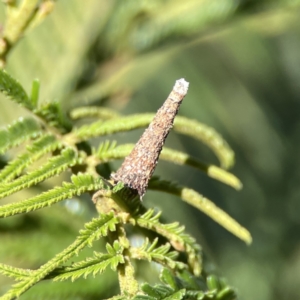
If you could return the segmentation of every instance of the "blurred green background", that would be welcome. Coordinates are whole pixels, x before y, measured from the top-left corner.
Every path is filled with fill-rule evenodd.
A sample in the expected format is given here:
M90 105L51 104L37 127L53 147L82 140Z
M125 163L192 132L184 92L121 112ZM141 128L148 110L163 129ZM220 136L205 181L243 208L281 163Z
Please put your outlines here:
M146 205L162 207L167 221L181 221L204 248L209 269L226 277L229 283L237 289L240 300L300 299L300 217L300 172L299 163L300 127L299 117L300 103L300 1L202 0L153 0L149 1L59 0L50 16L40 25L31 31L17 44L8 57L7 69L29 92L33 78L39 78L41 82L41 101L61 100L66 110L82 105L104 105L125 114L156 111L169 93L175 80L183 77L190 82L190 88L180 110L179 114L207 124L222 134L236 153L236 164L232 171L243 181L244 189L239 192L221 184L192 169L160 162L155 174L191 187L212 200L248 229L253 234L253 245L247 246L204 215L172 196L149 191L145 198ZM65 214L60 212L61 208L51 208L25 217L14 217L12 221L0 224L1 243L0 252L1 262L21 267L36 267L42 263L41 259L49 258L70 243L83 223L95 212L83 207L72 211L66 208ZM217 159L202 145L188 138L171 133L166 144L200 158L205 162L217 163ZM23 115L25 111L1 97L0 124L5 125ZM88 298L73 285L73 296L68 293L61 299L100 299L91 295L94 288L96 296L101 282L97 277L97 285L93 285L93 280L83 280ZM136 142L141 132L137 131L112 137L124 142ZM21 299L34 299L45 283L36 287ZM73 223L64 226L66 214L75 215ZM1 293L10 282L1 277ZM0 18L4 22L4 4L1 4ZM49 294L55 292L49 288L48 298L58 300ZM23 226L32 224L32 220L40 220L33 226ZM24 260L23 251L28 251L28 256ZM23 244L33 242L27 249ZM42 295L36 299L49 299Z

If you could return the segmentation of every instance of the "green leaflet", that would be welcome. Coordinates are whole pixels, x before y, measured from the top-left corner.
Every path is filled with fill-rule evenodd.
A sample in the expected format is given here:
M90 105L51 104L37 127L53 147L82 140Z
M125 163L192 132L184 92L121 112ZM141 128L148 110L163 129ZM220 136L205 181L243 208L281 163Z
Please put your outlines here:
M91 274L95 277L98 274L102 273L110 266L113 271L116 271L117 267L120 263L124 264L124 258L122 254L123 248L119 245L118 241L115 241L112 248L108 243L106 247L108 253L102 253L94 252L94 256L86 259L86 260L75 263L68 267L64 267L50 274L50 278L54 275L54 281L59 281L66 280L70 278L73 281L77 279L82 276L82 277L87 278L87 276Z
M155 190L166 192L180 197L181 199L200 210L203 212L223 227L236 236L248 244L252 243L252 237L248 230L242 226L225 212L218 207L211 201L198 193L192 189L173 184L167 181L159 180L157 179L150 181L149 188Z
M4 70L0 70L0 91L2 92L12 100L30 110L34 110L34 106L33 104L30 100L22 86L12 77L5 71Z
M54 277L54 281L61 281L71 279L72 282L81 277L86 278L91 274L95 277L96 275L101 274L110 266L113 271L115 271L118 264L120 263L124 263L124 257L120 254L114 256L107 254L95 253L95 257L91 258L88 258L84 261L75 264L70 267L66 267L62 269L63 273Z
M175 261L178 255L178 253L174 251L170 251L171 247L172 246L168 243L159 247L156 247L158 241L158 237L152 242L154 243L150 244L148 239L146 239L146 240L142 246L137 248L131 248L131 257L139 260L144 259L149 261L154 261L162 265L167 266L173 270L178 269L182 269L186 267L184 264L179 262Z
M20 144L25 141L38 136L40 133L41 135L41 129L39 124L32 118L20 118L19 120L15 122L11 125L9 125L4 129L0 130L0 154L4 153L6 151L11 148Z
M77 158L76 153L72 148L67 148L62 151L60 155L51 158L43 165L38 169L27 174L22 176L14 181L4 184L0 186L0 198L2 198L12 194L25 188L27 188L55 175L60 174L71 166L75 164Z
M101 162L107 162L109 161L109 157L112 156L117 155L114 150L116 149L117 143L116 141L111 141L107 140L99 145L98 148L99 149L94 150L93 153ZM115 158L114 156L113 158Z
M45 104L34 111L35 114L43 119L47 124L49 126L59 129L59 131L64 133L68 132L72 129L72 125L67 116L63 111L60 103L56 101L54 101Z
M10 181L16 177L21 174L24 169L44 155L57 149L61 146L60 142L51 134L46 135L42 136L31 144L32 145L27 146L27 151L8 163L0 172L0 182L5 183Z
M178 251L185 251L188 256L188 262L195 275L200 275L202 269L201 250L200 246L196 242L194 238L184 232L184 226L180 226L178 222L167 224L163 224L159 222L160 213L154 215L154 209L149 209L146 213L141 216L134 218L138 225L147 229L152 230L165 237L169 240L173 247Z
M137 296L132 299L137 300L166 300L170 300L174 299L175 300L179 300L183 299L186 293L186 290L184 289L177 290L177 291L168 286L162 285L158 285L152 286L146 283L142 287L143 292L148 296Z
M92 191L103 188L105 187L101 178L95 179L90 175L80 174L78 175L74 175L71 177L72 183L64 182L61 187L56 187L46 192L40 194L32 198L27 199L20 202L0 206L0 218L2 218L26 212L28 212L43 208L54 204L64 200L73 198L75 196L80 195L88 191Z
M198 169L206 173L206 175L212 178L230 186L238 190L242 189L242 184L240 180L236 176L229 172L217 166L204 164L196 158L189 155L183 152L168 148L164 147L161 153L160 158L180 165L187 165Z
M119 220L111 214L107 214L105 215L101 215L85 225L85 229L81 230L79 235L73 243L52 259L42 266L31 275L13 286L7 293L0 298L2 300L10 300L20 296L22 294L35 284L42 280L55 269L58 268L65 262L75 255L77 255L80 251L86 247L90 247L94 241L98 240L99 238L107 235L109 231L116 231L116 226L119 222Z
M31 275L33 271L21 269L22 268L17 268L7 265L0 263L0 274L2 274L8 277L12 278L16 280L22 280L26 278Z
M222 279L216 278L219 284L218 288L211 290L206 286L207 280L203 277L195 277L186 270L181 271L176 273L176 278L172 272L167 269L163 269L160 275L160 279L162 284L151 285L147 283L143 284L142 289L144 293L143 295L138 295L133 298L135 300L143 300L172 299L209 300L232 300L236 299L236 294L233 289L225 284Z
M168 269L163 269L159 279L166 285L171 287L174 290L185 288L186 292L185 296L187 299L204 300L208 299L217 300L232 300L236 299L236 295L233 289L229 286L220 278L214 276L216 281L217 285L214 289L209 289L209 281L210 275L207 277L204 275L200 277L196 277L190 274L188 270L183 270L177 273L176 279L174 276Z
M199 140L207 146L213 151L220 161L222 168L228 169L234 165L234 153L225 140L221 136L221 135L212 128L206 125L195 120L191 120L187 118L178 116L175 120L174 125L174 130L182 134L184 134Z
M37 107L38 102L39 98L40 83L39 79L34 79L32 83L31 93L30 97L31 99L31 101L34 107Z
M118 113L113 110L107 108L95 106L87 106L85 107L81 107L73 109L70 113L70 117L74 120L75 120L88 117L93 117L106 120L107 119L115 118L120 116Z
M134 115L117 118L111 120L94 122L93 124L85 125L73 131L73 133L77 138L82 139L87 139L93 137L102 136L119 132L128 131L147 126L152 120L155 114L137 114L139 115Z
M134 146L134 144L126 144L117 146L117 142L116 141L110 142L112 141L105 141L99 145L98 149L94 151L94 155L102 162L107 162L111 161L115 159L120 159L125 157L130 154L130 153Z

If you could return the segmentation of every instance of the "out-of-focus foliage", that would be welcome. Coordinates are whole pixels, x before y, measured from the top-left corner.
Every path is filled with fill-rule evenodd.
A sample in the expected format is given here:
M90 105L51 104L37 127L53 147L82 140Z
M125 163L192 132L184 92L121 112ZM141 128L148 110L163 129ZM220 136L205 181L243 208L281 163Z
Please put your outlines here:
M210 125L220 131L230 143L237 154L235 172L243 180L244 188L239 194L183 167L167 166L162 162L158 166L157 173L184 182L219 202L218 204L235 217L253 233L254 244L247 248L209 220L185 206L174 205L173 198L150 193L149 199L157 198L156 205L171 213L168 219L182 221L206 249L217 267L233 286L238 288L240 299L297 299L300 293L298 281L300 274L299 210L300 202L298 156L299 149L300 47L299 1L286 0L268 1L207 0L199 1L143 1L61 0L56 2L54 11L44 23L34 29L13 49L8 58L7 69L25 86L30 87L32 78L38 77L42 84L41 99L47 101L57 98L68 107L89 103L94 104L103 103L127 113L134 112L154 111L158 108L165 97L165 87L171 85L176 78L184 77L191 82L191 88L180 113ZM67 228L64 224L65 215L58 209L53 208L47 217L15 217L1 228L1 257L6 257L9 264L42 264L41 257L51 257L69 243L72 235L79 227L76 218L70 218ZM194 155L198 153L211 158L204 148L200 148L188 138L177 138L171 134L168 142ZM23 110L9 105L1 98L1 124L5 124L23 114ZM68 214L75 214L79 218L85 218L89 212L87 207L79 203L77 207L67 205ZM19 238L11 239L7 233L9 228L14 228ZM21 261L24 249L29 253L26 261ZM44 236L38 235L37 226L44 229ZM61 242L60 246L51 242L53 236ZM32 244L38 244L43 251L43 256ZM135 142L139 136L138 132L130 142ZM5 288L7 281L3 279L0 285ZM27 242L21 239L26 231Z

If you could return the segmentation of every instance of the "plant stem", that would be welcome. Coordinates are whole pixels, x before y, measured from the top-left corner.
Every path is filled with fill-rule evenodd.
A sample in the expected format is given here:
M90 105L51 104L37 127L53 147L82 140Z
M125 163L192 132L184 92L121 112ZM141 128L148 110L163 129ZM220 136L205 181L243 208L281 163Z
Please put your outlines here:
M10 15L6 23L3 35L6 40L9 44L10 46L17 42L24 31L28 25L36 10L39 0L24 0L21 5L20 7L14 14Z
M39 9L39 0L24 0L18 8L13 5L16 3L7 3L8 7L6 16L7 18L2 36L0 39L0 56L2 67L4 66L5 59L8 53L13 46L17 43L24 33L28 27L33 27L31 23L37 15L40 15L39 19L43 18L46 15L50 12L54 4L50 1L47 1L41 4L41 9ZM36 14L40 11L38 10L43 10L38 14ZM37 21L33 23L38 23ZM43 7L46 6L46 8Z
M125 264L119 264L118 269L118 274L120 289L122 295L130 296L131 297L137 294L138 290L138 283L135 278L134 275L135 273L134 268L130 260L131 256L130 249L129 251L130 244L126 236L126 234L125 230L123 226L118 225L117 228L117 232L114 234L117 234L121 245L124 247L123 255L125 260Z

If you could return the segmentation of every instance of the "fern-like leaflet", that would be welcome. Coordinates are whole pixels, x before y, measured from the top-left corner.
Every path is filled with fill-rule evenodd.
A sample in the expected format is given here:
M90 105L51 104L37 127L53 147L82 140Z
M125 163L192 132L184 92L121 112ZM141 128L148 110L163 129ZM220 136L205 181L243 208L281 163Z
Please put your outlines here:
M180 226L178 222L173 223L169 224L164 224L160 223L159 218L161 213L154 214L154 210L149 209L145 214L134 219L137 224L142 227L152 230L165 237L169 240L172 246L178 251L186 251L188 258L188 262L193 270L195 274L199 275L202 269L201 260L201 250L200 246L196 243L195 239L190 236L184 232L184 226Z
M175 195L179 197L186 202L195 207L203 212L226 229L230 232L235 235L248 244L252 243L252 238L248 230L242 226L225 212L214 204L212 201L196 192L195 190L178 185L168 181L162 180L157 179L159 178L153 178L149 185L150 189L157 190L169 193Z
M24 200L20 202L8 204L0 206L0 218L11 216L18 214L37 210L42 208L47 207L64 200L73 198L74 196L78 196L84 193L89 191L93 191L97 189L105 189L105 184L101 178L95 179L91 175L83 174L79 174L71 176L72 183L64 182L61 187L56 187L46 192L40 194L34 197Z
M51 134L46 134L35 140L32 144L27 146L27 151L21 154L16 158L10 161L8 165L0 171L0 179L3 184L10 181L21 174L24 169L29 166L36 161L41 157L58 149L62 146L60 142Z
M42 166L38 169L26 174L11 182L1 185L0 190L0 198L5 197L23 189L30 187L49 178L59 174L66 170L75 164L77 160L76 153L73 149L69 148L70 149L64 149L61 153L61 155L55 156L50 159Z
M5 71L4 70L0 70L0 91L2 92L12 100L30 110L31 110L35 109L33 104L30 100L25 91L18 81L16 80Z
M4 153L8 150L14 147L19 145L25 141L38 136L41 134L41 129L39 124L32 118L20 118L19 120L8 126L4 129L0 130L0 154Z
M150 243L149 245L149 240L147 238L144 243L141 247L136 248L132 248L131 251L132 258L139 259L145 259L149 261L149 262L154 261L162 265L174 270L175 269L182 269L186 267L183 263L176 261L178 254L176 251L170 251L171 247L172 246L168 243L164 245L157 247L158 239L156 238L151 245Z
M220 181L238 190L242 189L242 184L238 178L232 174L225 170L221 168L214 165L208 165L203 163L196 158L189 155L183 152L177 150L164 147L159 158L176 164L183 165L187 165L191 167L195 168L204 172L210 177ZM99 160L104 162L108 162L126 157L132 150L135 144L125 144L116 146L116 142L110 143L108 141L103 144L101 144L95 154Z
M26 291L35 284L43 279L54 270L58 268L65 262L75 255L79 255L77 254L86 247L91 247L94 241L99 239L104 236L107 236L108 232L116 230L116 226L120 221L112 214L105 215L101 215L85 225L85 229L81 230L78 237L76 239L72 244L42 266L37 270L33 272L32 276L27 277L16 284L0 299L3 300L13 299L19 296Z
M6 276L14 279L19 281L24 279L32 275L33 271L29 270L25 270L20 268L16 268L5 264L0 263L0 274L6 275Z
M219 159L223 167L229 168L234 164L234 153L225 140L213 129L208 126L196 121L187 119L183 117L177 116L174 123L174 130L178 132L192 137L205 143L209 147L210 147ZM80 128L73 131L74 136L79 140L111 134L118 132L128 131L147 126L152 120L154 116L153 114L140 114L126 117L115 118L111 120L95 122L89 125L85 125Z
M124 258L122 254L123 250L122 246L116 240L111 247L110 243L106 245L107 253L102 253L94 252L94 256L84 259L86 260L75 263L68 267L62 267L50 274L49 273L49 278L53 277L54 281L61 281L69 279L73 281L77 279L82 276L84 278L91 274L95 277L96 275L101 274L109 267L114 271L116 271L118 265L124 263Z

